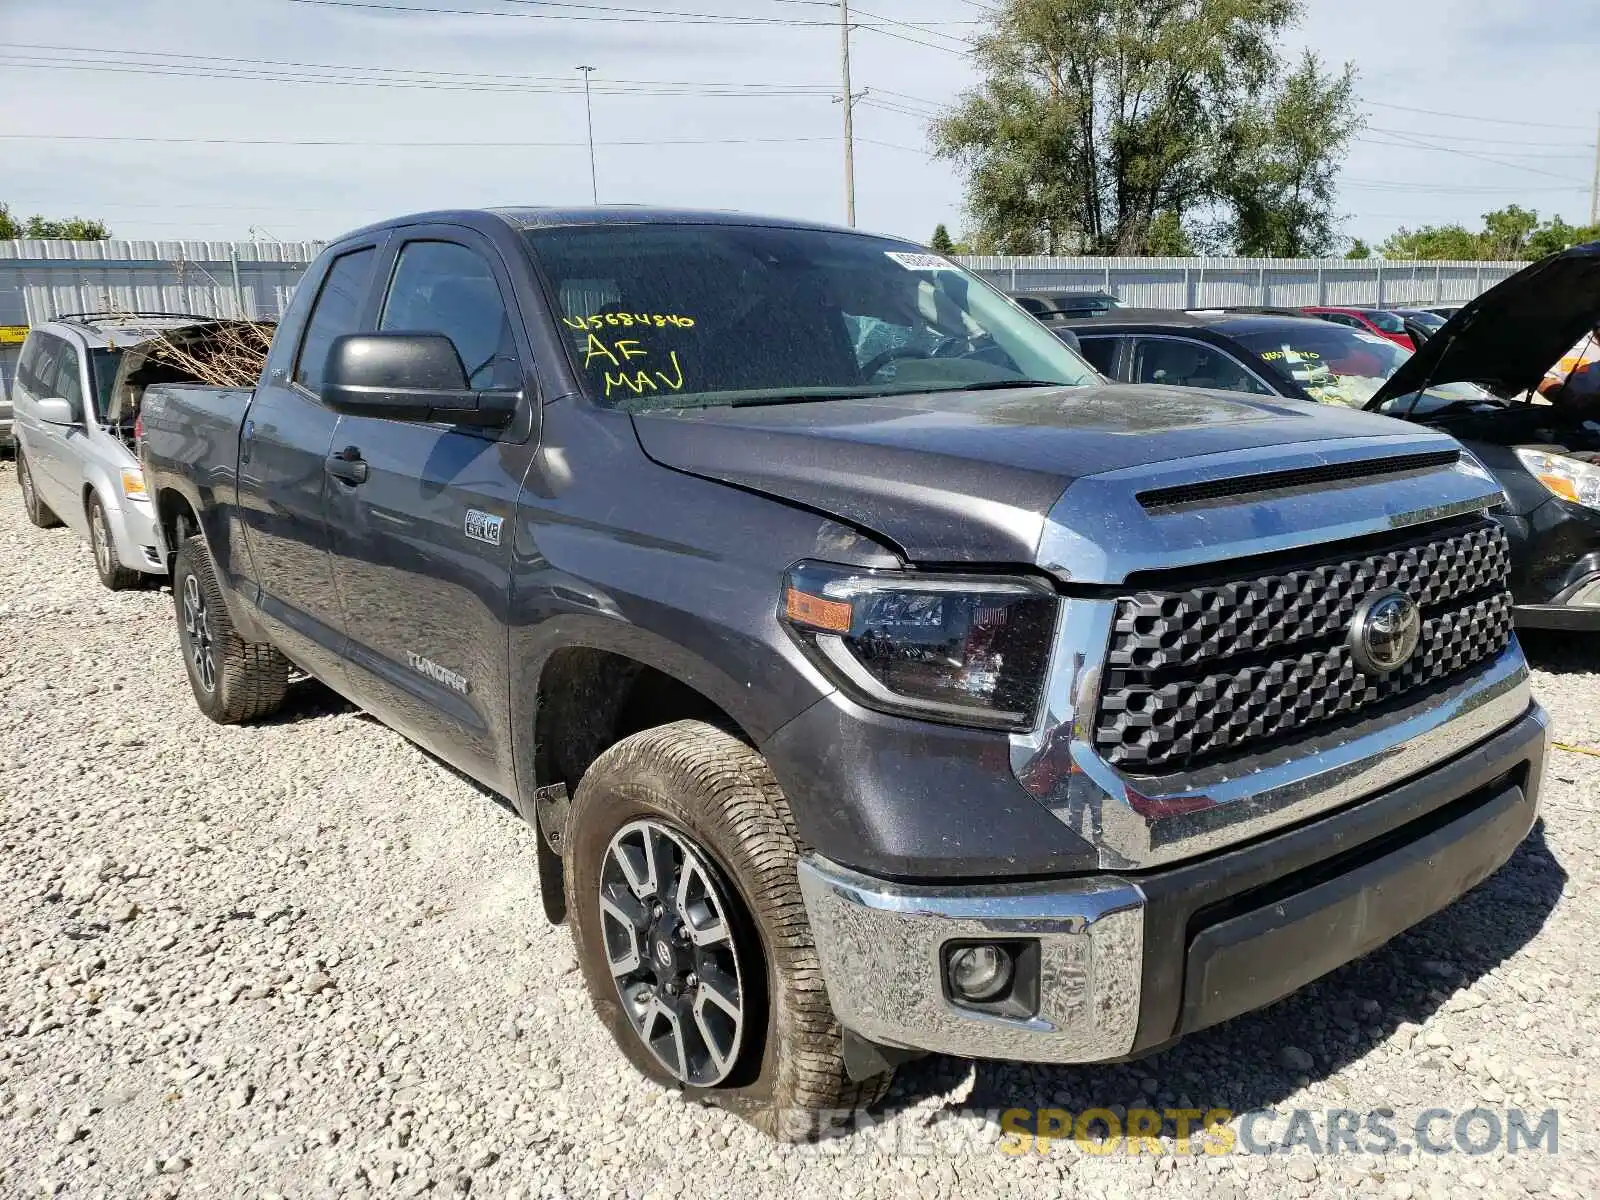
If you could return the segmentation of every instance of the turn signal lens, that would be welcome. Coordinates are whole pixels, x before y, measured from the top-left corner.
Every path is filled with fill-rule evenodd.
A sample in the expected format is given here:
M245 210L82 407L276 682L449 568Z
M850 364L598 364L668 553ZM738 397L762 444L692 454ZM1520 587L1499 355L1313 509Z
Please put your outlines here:
M803 592L792 586L786 587L785 608L786 614L791 622L821 630L839 633L849 633L851 626L853 609L849 602L830 600Z
M145 499L147 494L142 470L136 468L132 469L123 468L121 472L121 483L125 496L131 499Z

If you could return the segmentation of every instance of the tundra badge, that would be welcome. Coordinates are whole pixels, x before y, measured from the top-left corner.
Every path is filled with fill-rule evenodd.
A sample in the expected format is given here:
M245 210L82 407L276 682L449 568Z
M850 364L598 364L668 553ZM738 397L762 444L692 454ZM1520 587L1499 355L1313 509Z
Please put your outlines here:
M464 676L441 666L428 659L413 652L407 651L408 662L412 669L442 685L464 695L470 690L470 681Z
M465 533L468 538L496 546L501 545L503 518L474 509L468 509L465 518Z

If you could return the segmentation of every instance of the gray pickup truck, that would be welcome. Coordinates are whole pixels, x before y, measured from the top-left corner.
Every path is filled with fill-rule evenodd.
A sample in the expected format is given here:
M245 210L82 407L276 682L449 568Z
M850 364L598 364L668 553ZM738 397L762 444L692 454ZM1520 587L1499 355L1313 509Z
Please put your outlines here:
M1071 1064L1136 1056L1287 994L1445 906L1501 866L1534 824L1547 734L1512 627L1505 537L1488 515L1501 489L1451 437L1374 415L1274 397L1111 384L1001 293L948 261L901 241L796 222L630 208L436 213L398 219L342 237L305 274L254 391L153 385L144 396L142 461L172 569L180 641L197 704L219 722L262 718L282 703L292 663L511 801L537 829L545 910L570 926L594 1008L641 1073L733 1108L776 1136L806 1136L818 1114L874 1102L897 1064L918 1051Z

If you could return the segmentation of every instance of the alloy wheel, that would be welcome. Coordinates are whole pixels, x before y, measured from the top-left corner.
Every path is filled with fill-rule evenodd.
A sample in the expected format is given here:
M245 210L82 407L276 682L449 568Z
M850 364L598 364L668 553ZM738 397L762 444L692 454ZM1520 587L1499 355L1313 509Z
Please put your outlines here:
M105 527L104 516L100 507L97 503L91 506L91 541L96 562L103 576L110 576L114 565L112 559L110 540Z
M183 629L185 634L186 650L194 667L196 676L205 691L210 693L215 691L216 681L213 639L209 626L209 614L196 576L191 573L185 576L183 584Z
M706 853L685 834L653 819L631 821L616 833L607 849L599 881L601 921L608 966L636 1034L665 1070L684 1085L712 1088L727 1078L737 1062L744 1037L747 1009L729 895Z

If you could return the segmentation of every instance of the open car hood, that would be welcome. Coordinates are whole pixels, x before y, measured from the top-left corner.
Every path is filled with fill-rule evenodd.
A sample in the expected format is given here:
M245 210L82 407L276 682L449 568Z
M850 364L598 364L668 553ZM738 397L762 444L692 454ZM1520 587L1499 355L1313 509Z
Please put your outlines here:
M1532 264L1469 302L1417 350L1373 396L1365 407L1376 411L1384 402L1444 383L1475 382L1504 397L1533 391L1552 367L1600 323L1600 241L1572 247Z

